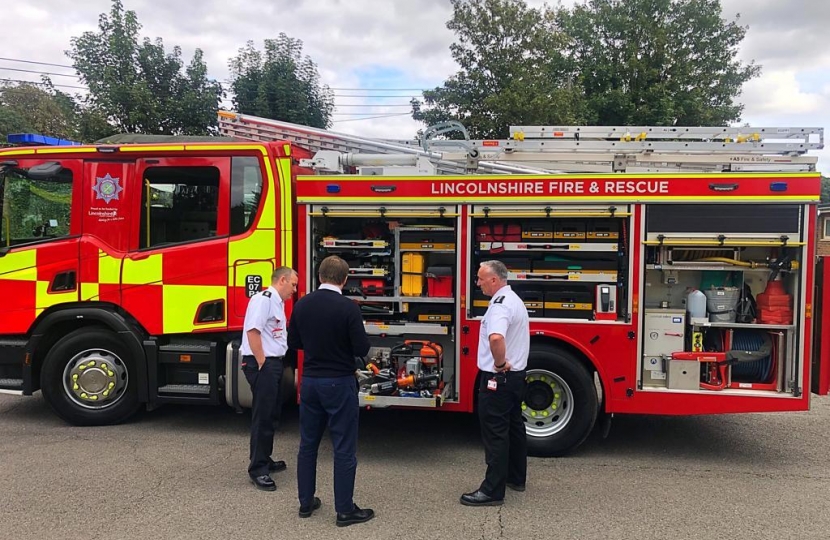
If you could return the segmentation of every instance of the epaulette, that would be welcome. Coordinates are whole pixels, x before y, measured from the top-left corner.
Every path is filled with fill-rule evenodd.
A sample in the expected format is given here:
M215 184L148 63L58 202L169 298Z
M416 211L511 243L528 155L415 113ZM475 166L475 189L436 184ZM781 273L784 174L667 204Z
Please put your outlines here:
M502 304L505 298L505 296L503 295L495 299L494 299L493 303L496 304Z
M272 295L271 291L267 290L263 292L262 295L267 298L270 298Z

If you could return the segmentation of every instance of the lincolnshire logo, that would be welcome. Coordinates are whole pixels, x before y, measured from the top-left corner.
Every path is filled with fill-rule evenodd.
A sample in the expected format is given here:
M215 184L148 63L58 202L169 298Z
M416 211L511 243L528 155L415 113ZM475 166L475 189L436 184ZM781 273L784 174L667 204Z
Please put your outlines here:
M112 199L119 200L119 194L122 190L122 188L119 184L119 178L114 178L108 173L103 177L96 177L96 184L92 187L96 195L96 200L104 200L108 205Z

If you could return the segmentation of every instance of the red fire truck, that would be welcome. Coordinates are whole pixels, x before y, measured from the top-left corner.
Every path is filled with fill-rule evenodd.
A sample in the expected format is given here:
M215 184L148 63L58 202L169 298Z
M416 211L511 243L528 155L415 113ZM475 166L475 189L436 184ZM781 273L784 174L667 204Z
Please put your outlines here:
M225 112L222 132L237 140L1 149L0 154L0 298L0 391L30 396L39 389L57 414L74 425L119 423L141 408L171 403L227 404L238 409L251 403L237 355L243 318L249 297L265 285L274 266L289 265L300 271L300 297L317 287L316 266L326 255L338 254L350 263L350 277L344 292L360 305L373 346L367 358L356 360L361 405L471 412L475 409L477 334L487 302L473 282L480 261L498 259L509 268L511 284L525 302L531 318L531 348L524 416L532 453L559 456L582 444L599 419L622 413L678 415L808 409L814 248L819 179L807 150L824 145L821 129L759 130L744 134L733 128L665 128L515 127L508 141L440 141L427 134L421 141L384 141L339 135ZM289 367L283 384L289 389L297 378Z

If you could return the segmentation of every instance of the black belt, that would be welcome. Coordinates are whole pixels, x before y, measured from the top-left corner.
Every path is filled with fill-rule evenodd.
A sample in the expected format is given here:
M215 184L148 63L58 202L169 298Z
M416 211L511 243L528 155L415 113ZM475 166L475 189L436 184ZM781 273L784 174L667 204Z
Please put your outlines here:
M482 375L494 376L499 375L518 375L525 376L527 370L512 370L502 372L492 372L481 370Z

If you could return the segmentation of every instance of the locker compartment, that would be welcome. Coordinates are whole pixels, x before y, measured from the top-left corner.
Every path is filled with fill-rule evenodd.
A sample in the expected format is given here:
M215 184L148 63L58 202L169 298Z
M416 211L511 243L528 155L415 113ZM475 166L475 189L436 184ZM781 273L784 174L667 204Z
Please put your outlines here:
M425 256L421 253L407 252L402 254L401 296L419 296L423 295L425 271Z
M406 231L400 233L400 248L402 251L409 250L430 249L439 250L453 250L456 248L455 241L456 237L454 231Z
M569 287L567 288L558 288L554 290L549 290L545 292L544 303L544 315L548 318L560 318L593 319L593 296L590 291L584 288Z

